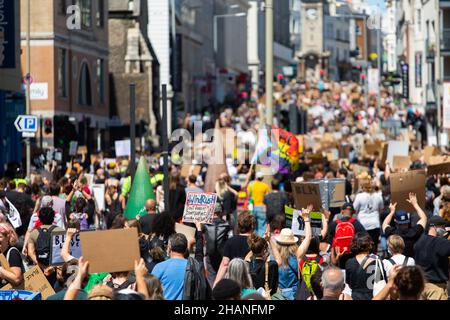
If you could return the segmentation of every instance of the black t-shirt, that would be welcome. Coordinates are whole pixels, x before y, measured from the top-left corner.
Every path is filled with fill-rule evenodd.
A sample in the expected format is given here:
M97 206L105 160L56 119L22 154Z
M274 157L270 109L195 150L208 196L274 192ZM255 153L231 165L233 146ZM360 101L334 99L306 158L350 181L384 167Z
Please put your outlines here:
M248 237L246 236L238 235L233 237L228 240L227 241L224 247L224 257L228 257L231 260L235 258L239 258L244 259L246 256L250 251L247 241Z
M269 222L272 218L278 214L284 214L284 210L285 206L288 202L288 197L286 193L287 192L281 191L279 192L274 192L267 194L264 198L264 203L266 206L266 215Z
M155 215L153 214L147 214L145 215L139 219L139 222L142 232L147 235L149 235L153 232L151 232L154 219L155 219Z
M254 259L248 263L249 267L249 271L252 278L253 286L257 289L261 288L265 288L266 266L265 262L260 259ZM268 267L268 284L271 291L271 295L277 294L278 284L278 264L274 261L270 261Z
M424 233L415 244L414 247L415 256L414 254L415 263L423 268L427 281L434 283L446 283L449 279L449 267L450 245L450 240L442 238L430 236Z
M407 229L403 229L395 227L388 226L385 230L385 235L387 239L392 235L398 235L402 237L405 243L405 248L403 254L409 257L414 257L414 245L418 240L422 234L423 234L424 230L423 226L418 224L413 227Z
M4 256L8 258L8 263L9 263L10 267L16 267L21 268L23 274L24 271L22 258L20 253L18 249L14 247L10 247L9 249L5 251ZM1 279L0 280L0 287L2 287L8 284L7 280ZM8 253L9 253L9 257L8 257Z

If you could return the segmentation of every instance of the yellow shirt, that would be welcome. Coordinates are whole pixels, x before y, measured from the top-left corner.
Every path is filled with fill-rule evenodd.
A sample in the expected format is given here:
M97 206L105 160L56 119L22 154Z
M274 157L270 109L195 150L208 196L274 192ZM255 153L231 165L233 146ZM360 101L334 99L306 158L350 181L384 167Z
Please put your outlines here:
M251 192L251 196L253 200L253 205L256 206L260 206L264 205L263 201L265 196L270 190L269 186L265 183L257 180L258 181L253 182L248 188L249 195Z

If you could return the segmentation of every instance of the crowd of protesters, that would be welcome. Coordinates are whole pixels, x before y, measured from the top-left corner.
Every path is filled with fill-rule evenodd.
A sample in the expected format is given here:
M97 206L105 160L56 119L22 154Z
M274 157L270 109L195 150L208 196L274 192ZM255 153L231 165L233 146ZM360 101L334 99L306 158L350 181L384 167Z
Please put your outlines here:
M131 189L130 164L128 159L120 158L110 161L100 155L91 159L73 160L63 173L55 165L25 178L20 169L12 167L0 181L0 251L10 264L9 270L0 267L0 285L21 285L26 268L33 265L39 266L56 293L50 300L206 300L210 299L223 300L405 300L410 299L447 300L449 295L450 217L450 174L428 176L425 187L427 196L425 208L419 205L416 194L410 193L406 199L411 205L411 211L400 210L390 197L390 178L392 164L382 161L381 154L365 155L355 146L351 146L347 161L341 161L336 169L325 157L322 163L315 164L307 157L315 151L310 147L304 148L297 171L286 175L276 174L268 184L263 173L252 168L249 163L237 164L227 160L228 172L217 177L215 188L218 198L212 224L196 224L195 241L188 241L186 236L175 231L175 224L182 221L187 192L203 192L208 168L205 164L198 175L181 176L180 166L171 164L170 171L169 203L164 201L162 164L157 155L150 155L148 168L156 197L145 202L145 211L132 220L125 219L124 213ZM414 110L401 110L387 92L383 92L380 111L371 97L366 106L361 87L355 84L324 83L320 86L292 84L276 89L275 97L282 113L290 103L308 110L310 135L339 132L351 144L351 136L360 132L367 141L380 130L381 119L399 119L419 137L420 151L426 138L422 116ZM130 272L89 274L89 261L70 256L68 240L60 255L66 263L61 267L52 266L49 260L48 233L64 231L70 241L78 231L138 228L141 259ZM299 237L293 233L285 208L294 206L291 182L323 178L345 178L346 202L342 207L322 211L322 230L319 236L313 235L310 215L312 207L298 208L305 224L305 236ZM258 128L265 107L254 101L242 103L238 108L223 108L217 117L221 126L242 130ZM104 210L99 210L91 184L105 184ZM357 164L368 167L362 188L354 187L357 175L353 167ZM16 229L9 222L8 218L14 208L19 212L22 224ZM213 127L212 115L203 115L204 129ZM411 164L415 168L427 168L423 157ZM195 116L188 115L183 125L190 130Z

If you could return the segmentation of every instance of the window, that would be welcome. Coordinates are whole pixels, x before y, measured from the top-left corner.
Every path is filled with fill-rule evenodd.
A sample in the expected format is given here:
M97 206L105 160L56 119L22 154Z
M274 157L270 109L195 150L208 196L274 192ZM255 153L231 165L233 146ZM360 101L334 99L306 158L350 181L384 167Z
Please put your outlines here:
M67 50L65 49L60 48L59 50L58 48L58 96L64 98L68 97L67 96L67 92L68 74L68 59Z
M419 9L417 9L417 31L420 32L421 30L421 10Z
M104 87L105 80L104 73L105 75L104 64L104 60L102 59L98 59L97 62L97 89L100 103L103 104L105 99L104 100L105 92L105 85Z
M97 0L97 11L96 13L97 27L102 28L103 28L104 24L104 0Z
M90 28L92 25L92 1L90 0L77 0L76 3L80 8L81 14L81 18L82 26L86 28Z
M81 68L78 87L78 104L81 105L86 106L90 106L92 105L92 101L91 82L89 69L87 63L83 63L81 67Z
M355 26L356 30L356 34L358 35L362 35L361 29L360 29L359 25L357 25Z

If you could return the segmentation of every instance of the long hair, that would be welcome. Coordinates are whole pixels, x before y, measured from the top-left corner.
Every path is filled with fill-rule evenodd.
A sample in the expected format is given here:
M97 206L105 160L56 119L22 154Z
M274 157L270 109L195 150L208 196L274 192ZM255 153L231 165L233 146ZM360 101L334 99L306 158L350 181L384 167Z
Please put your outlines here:
M245 261L239 258L235 258L230 261L228 266L227 271L224 277L225 279L229 279L235 281L243 288L253 288L253 285L251 277L248 271L247 265Z
M223 198L224 195L227 190L227 186L226 182L222 179L218 179L215 185L215 191L219 198Z
M144 280L146 284L149 295L149 300L164 300L163 289L160 282L158 278L150 274L149 274L144 277Z
M289 245L281 245L277 243L276 244L282 260L282 265L284 266L288 266L289 258L292 256L296 256L296 253L298 249L298 245L297 244Z

